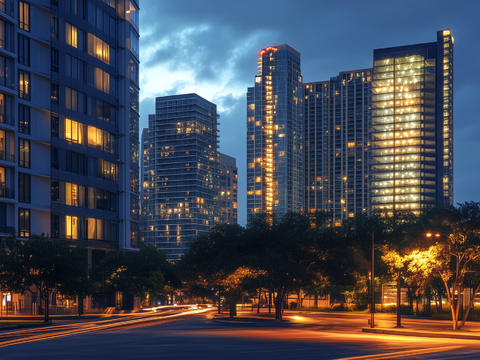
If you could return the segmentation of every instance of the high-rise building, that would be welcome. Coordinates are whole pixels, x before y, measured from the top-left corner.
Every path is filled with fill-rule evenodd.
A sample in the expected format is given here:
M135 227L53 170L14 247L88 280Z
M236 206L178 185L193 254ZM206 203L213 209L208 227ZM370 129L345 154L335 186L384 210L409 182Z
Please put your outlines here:
M0 93L0 237L15 232L18 238L27 238L33 234L44 234L57 240L88 246L89 262L94 263L107 252L138 247L138 163L139 21L138 0L100 0L28 1L6 0L0 2L0 20L3 29L0 33L1 82Z
M143 165L143 199L142 212L145 229L144 238L146 242L154 245L159 249L165 251L169 260L175 261L188 251L188 243L197 236L203 234L220 221L219 196L219 162L217 132L218 118L216 105L195 94L156 97L155 107L156 111L155 115L149 115L149 129L144 135L143 143L146 160Z
M453 38L449 30L437 31L437 41L429 43L374 50L374 63L372 85L372 144L371 201L373 210L379 209L392 213L399 210L410 210L418 214L423 207L434 204L447 205L453 204Z
M309 211L323 210L332 212L335 223L360 212L367 212L369 208L368 176L369 172L369 137L371 114L371 79L372 69L351 71L341 72L337 77L333 77L328 81L305 83L304 87L305 151L305 209Z
M220 204L220 222L222 223L237 224L237 209L238 175L238 170L236 166L236 159L225 154L219 153L219 175L220 197L219 196Z
M247 95L247 218L250 219L255 213L269 213L284 214L290 211L300 211L303 207L303 101L303 88L300 64L300 54L288 45L284 45L268 47L260 51L257 58L257 73L255 77L255 87L248 88Z

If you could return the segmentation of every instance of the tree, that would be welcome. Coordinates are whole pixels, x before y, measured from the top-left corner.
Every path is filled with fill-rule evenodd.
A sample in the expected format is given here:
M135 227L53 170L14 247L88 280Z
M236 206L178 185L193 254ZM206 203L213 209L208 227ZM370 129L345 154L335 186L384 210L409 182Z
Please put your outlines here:
M167 262L165 255L154 247L142 244L139 251L123 253L111 253L96 267L94 276L97 281L97 292L99 292L100 285L100 281L105 275L106 284L111 290L123 292L140 297L142 300L147 298L152 299L165 290L166 278L167 274L171 274L171 264Z
M230 297L230 317L236 316L235 306L236 302L243 292L243 275L251 274L247 269L239 270L242 267L244 254L240 245L243 240L244 232L244 228L235 224L222 224L212 227L208 233L198 237L195 241L191 242L189 251L180 261L177 266L179 276L185 285L192 292L204 296L212 291L211 289L222 289L227 290Z
M285 295L299 288L306 288L320 282L340 285L347 284L353 284L354 280L352 268L354 264L353 257L353 251L347 244L344 237L329 226L330 214L323 212L307 214L295 213L289 213L281 217L273 215L259 215L249 224L243 244L245 248L244 253L250 253L245 259L248 268L257 271L261 271L265 274L263 280L264 286L276 292L275 307L275 318L281 322Z
M432 228L432 232L436 232L441 235L435 245L430 248L429 256L434 259L431 262L432 269L439 275L444 283L448 300L451 305L452 321L454 330L458 330L465 324L469 310L473 303L475 294L480 290L480 283L476 288L466 312L460 324L459 325L460 298L464 285L465 278L468 274L475 273L480 274L480 202L466 202L453 208L453 206L435 210L430 217L430 224Z
M18 240L14 237L7 238L1 256L0 283L13 292L24 293L29 290L32 285L36 287L45 303L45 322L49 322L49 300L52 292L60 292L70 295L84 291L85 286L82 282L86 275L88 263L86 249L82 247L74 247L62 242L52 240L42 236L33 236L28 240Z

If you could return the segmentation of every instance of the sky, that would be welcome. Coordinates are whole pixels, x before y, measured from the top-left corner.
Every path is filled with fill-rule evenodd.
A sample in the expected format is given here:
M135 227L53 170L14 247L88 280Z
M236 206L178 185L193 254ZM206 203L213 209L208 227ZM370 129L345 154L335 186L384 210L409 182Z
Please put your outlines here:
M256 70L256 55L262 48L287 43L301 54L301 69L304 82L327 80L340 72L373 67L373 49L436 41L437 30L450 29L455 40L454 49L454 204L469 201L480 201L480 152L478 148L480 135L480 112L474 110L480 99L479 78L474 73L480 70L480 1L407 0L399 1L361 1L355 0L331 1L305 0L301 2L282 0L244 0L240 1L196 0L140 0L140 128L148 128L148 114L155 114L155 97L178 94L195 93L216 104L220 119L220 152L236 158L239 176L238 203L238 220L241 225L246 224L246 89L254 85Z

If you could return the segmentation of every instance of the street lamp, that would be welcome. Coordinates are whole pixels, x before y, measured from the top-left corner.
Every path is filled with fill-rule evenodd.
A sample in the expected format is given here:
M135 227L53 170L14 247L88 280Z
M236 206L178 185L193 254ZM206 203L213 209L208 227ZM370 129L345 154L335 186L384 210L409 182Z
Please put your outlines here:
M371 271L371 318L370 320L371 324L371 328L374 328L374 323L375 303L375 297L374 299L375 294L374 273L374 246L375 248L374 241L374 229L372 229L372 246L371 253L372 251Z

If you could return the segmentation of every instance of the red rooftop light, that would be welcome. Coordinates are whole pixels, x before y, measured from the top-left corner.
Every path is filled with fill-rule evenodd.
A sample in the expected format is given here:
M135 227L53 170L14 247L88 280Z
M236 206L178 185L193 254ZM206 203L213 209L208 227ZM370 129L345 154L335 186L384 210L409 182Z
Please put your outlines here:
M267 52L270 51L274 51L274 52L278 50L278 48L276 47L268 47L264 49L263 48L260 52L260 55L262 55Z

